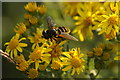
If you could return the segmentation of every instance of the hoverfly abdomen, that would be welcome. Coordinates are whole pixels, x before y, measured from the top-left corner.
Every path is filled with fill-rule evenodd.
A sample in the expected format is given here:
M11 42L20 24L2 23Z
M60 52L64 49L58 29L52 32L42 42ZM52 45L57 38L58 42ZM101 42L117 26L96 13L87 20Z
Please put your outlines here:
M66 27L62 26L64 27L59 27L55 30L59 32L57 32L58 34L65 33L70 33L70 29Z

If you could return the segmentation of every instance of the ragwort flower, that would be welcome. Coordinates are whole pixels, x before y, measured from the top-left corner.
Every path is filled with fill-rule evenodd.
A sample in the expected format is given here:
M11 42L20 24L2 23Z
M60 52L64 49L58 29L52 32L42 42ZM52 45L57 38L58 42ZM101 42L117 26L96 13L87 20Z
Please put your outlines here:
M28 69L29 65L29 63L27 62L22 54L20 54L20 56L15 57L16 66L16 70L17 69L21 71L24 71Z
M24 6L25 10L29 11L30 12L35 12L37 8L37 6L36 2L30 2Z
M25 13L24 16L25 19L28 19L32 17L33 16L28 13Z
M15 32L19 34L24 34L26 31L26 25L23 23L19 23L21 24L17 24L16 29L14 29Z
M107 15L101 15L106 19L102 21L101 22L98 26L98 29L101 29L99 33L98 32L99 35L104 33L108 34L113 30L116 32L118 32L119 27L118 26L118 19L119 19L118 15L114 14L110 15L109 16Z
M50 55L48 52L49 52L53 49L49 48L44 48L44 45L40 46L42 47L37 47L33 50L34 51L30 53L29 58L29 63L33 63L34 61L35 65L35 69L38 69L40 64L40 63L45 62L49 62L45 59L51 56Z
M85 68L84 64L85 62L85 61L82 57L85 55L80 53L80 49L79 48L73 49L72 49L72 50L68 52L64 52L64 55L68 58L61 63L64 65L68 65L66 67L61 70L63 71L67 71L71 69L72 69L72 71L71 75L74 75L76 71L79 76L81 70L83 72Z
M49 59L45 58L49 61L46 63L50 63L50 61L54 62L55 61L61 61L59 60L63 59L62 54L63 54L62 49L64 47L60 47L67 42L66 40L59 43L54 42L56 41L51 42L50 40L49 44L46 44L47 47L53 49L49 52L48 52L50 55L51 56L47 58Z
M118 14L118 9L119 11L118 7L118 3L116 2L105 2L104 4L106 11L107 14L109 14L113 13Z
M6 47L6 52L9 53L11 58L13 58L13 56L16 57L17 55L17 49L19 52L23 52L23 51L21 47L26 47L28 45L25 43L20 43L20 41L25 40L26 40L26 38L22 38L19 40L18 40L20 36L19 34L15 34L17 35L13 36L11 40L9 41L11 42L7 42L4 44L9 46Z
M64 2L64 7L65 5L64 9L65 7L65 13L71 16L73 16L77 14L77 9L79 9L81 4L80 2Z
M94 23L94 14L92 14L92 10L90 6L88 9L88 6L92 4L89 3L85 3L81 6L83 6L82 9L78 9L78 12L79 16L75 16L72 18L78 22L75 22L76 27L75 28L72 33L77 33L80 39L80 41L85 41L83 40L87 37L90 37L91 40L93 37L92 26Z
M44 5L40 5L37 7L37 11L41 14L45 14L47 10L47 9Z
M28 78L37 78L38 76L38 71L36 69L32 68L30 69L29 69L28 73L27 71Z
M37 48L35 47L39 47L39 43L44 43L46 41L43 37L42 39L42 33L43 29L36 28L36 33L34 33L34 36L29 36L28 39L30 39L30 42L35 44L32 45L32 49Z
M38 18L34 16L33 16L29 18L29 22L34 25L35 24L39 23L38 22Z

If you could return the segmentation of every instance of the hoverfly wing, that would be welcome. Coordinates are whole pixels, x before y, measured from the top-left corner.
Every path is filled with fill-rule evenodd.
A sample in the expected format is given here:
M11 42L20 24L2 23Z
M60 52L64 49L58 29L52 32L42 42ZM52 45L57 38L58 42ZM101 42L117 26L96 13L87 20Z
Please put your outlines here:
M54 28L52 27L56 25L54 23L52 17L48 16L46 20L47 20L48 28L50 29Z
M62 33L58 35L58 36L71 40L78 41L78 39L76 39L76 38L72 36L67 33L63 33L62 31Z

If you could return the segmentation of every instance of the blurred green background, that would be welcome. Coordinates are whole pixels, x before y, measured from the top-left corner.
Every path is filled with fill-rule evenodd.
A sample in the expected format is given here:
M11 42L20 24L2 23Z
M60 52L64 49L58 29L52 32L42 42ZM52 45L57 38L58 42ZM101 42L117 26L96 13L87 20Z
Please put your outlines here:
M16 24L24 21L24 17L23 16L25 12L24 7L26 3L27 2L3 2L2 5L2 48L5 52L5 48L4 43L9 41L15 34L14 30L13 30ZM66 26L70 28L72 30L73 30L75 26L74 27L74 22L71 17L67 15L64 13L62 5L59 5L62 3L57 3L47 2L45 3L39 3L37 4L42 4L46 5L48 9L47 8L47 12L44 16L43 22L44 24L42 25L46 26L46 21L45 17L48 16L52 16L56 25L61 26ZM82 53L86 53L89 49L90 50L97 45L98 42L103 42L104 40L102 36L99 36L99 38L96 34L95 37L93 40L87 40L83 42L80 42L70 41L63 47L67 48L68 43L69 45L69 49L73 48L80 47ZM26 76L23 73L16 69L14 64L10 63L5 59L3 57L2 66L2 73L3 78L23 78ZM112 70L105 70L101 71L100 76L105 77L103 78L114 77L114 78L118 77L117 71L115 70L119 70L118 69L117 65L114 72L114 68L112 72ZM75 34L74 36L78 38ZM77 77L79 77L78 75Z

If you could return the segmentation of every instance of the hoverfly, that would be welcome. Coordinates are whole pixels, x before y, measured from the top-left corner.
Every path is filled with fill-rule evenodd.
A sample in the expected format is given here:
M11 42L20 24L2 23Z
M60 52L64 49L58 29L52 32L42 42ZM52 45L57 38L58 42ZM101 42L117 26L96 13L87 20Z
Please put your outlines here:
M55 25L53 22L52 18L49 16L47 18L48 30L43 30L42 34L43 36L43 38L48 39L50 39L52 42L52 39L57 40L54 38L63 38L71 40L77 41L79 40L74 37L70 35L69 36L70 30L70 29L66 27L62 26L63 27L54 27Z

